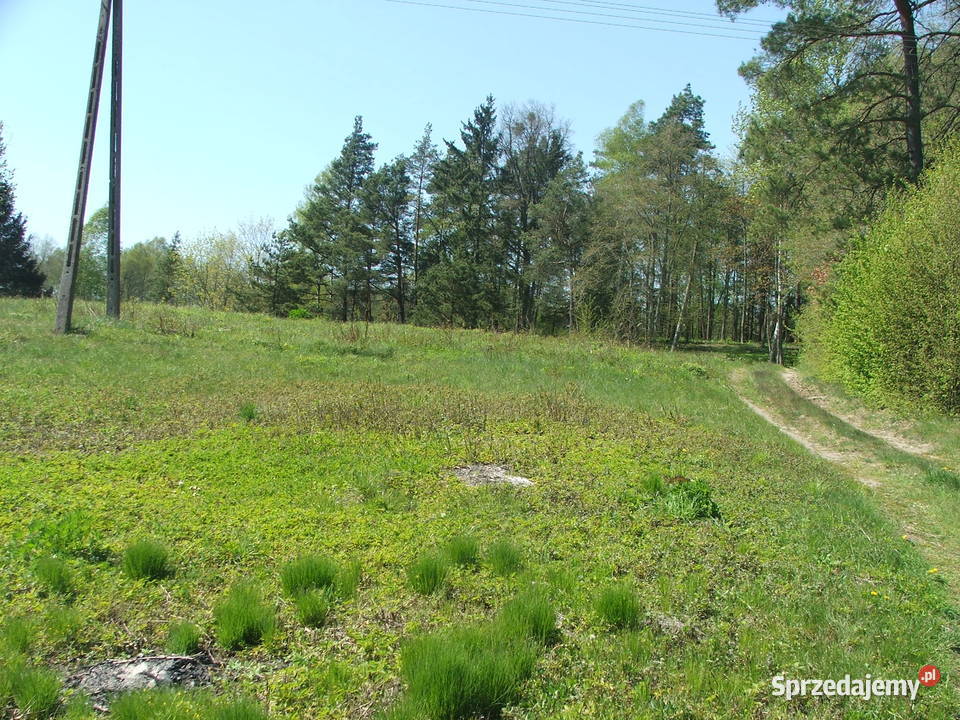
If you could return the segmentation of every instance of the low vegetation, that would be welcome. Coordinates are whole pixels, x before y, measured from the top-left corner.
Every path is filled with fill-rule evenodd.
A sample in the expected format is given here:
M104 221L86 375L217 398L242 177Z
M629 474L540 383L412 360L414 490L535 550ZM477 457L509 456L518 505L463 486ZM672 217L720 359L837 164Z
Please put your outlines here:
M613 630L634 629L639 626L642 614L642 607L635 591L629 586L621 584L606 587L601 590L596 602L597 612L604 624Z
M155 541L149 540L140 540L130 545L125 552L123 558L123 570L131 579L159 580L171 574L172 569L169 563L169 553L165 546Z
M168 630L165 648L170 652L177 655L191 655L196 653L200 650L201 633L200 629L194 624L187 622L178 622L171 625Z
M233 587L214 608L213 613L216 626L216 636L219 643L225 649L232 650L259 645L273 634L276 627L276 618L274 609L264 602L260 592L256 587L248 583L239 583Z

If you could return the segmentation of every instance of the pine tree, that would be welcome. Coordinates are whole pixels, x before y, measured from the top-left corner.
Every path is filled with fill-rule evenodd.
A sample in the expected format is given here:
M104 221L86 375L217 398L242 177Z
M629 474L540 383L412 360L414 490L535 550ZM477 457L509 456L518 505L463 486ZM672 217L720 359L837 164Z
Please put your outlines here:
M26 222L22 214L16 211L14 189L5 161L5 148L2 138L2 124L0 124L0 295L27 296L36 296L40 294L45 278L37 267L37 262L31 251L26 235Z

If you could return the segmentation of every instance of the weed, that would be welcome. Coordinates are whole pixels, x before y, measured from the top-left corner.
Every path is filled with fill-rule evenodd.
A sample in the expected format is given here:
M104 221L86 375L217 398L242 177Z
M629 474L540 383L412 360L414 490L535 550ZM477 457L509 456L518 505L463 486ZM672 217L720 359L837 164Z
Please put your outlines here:
M548 597L541 591L531 589L517 596L505 605L499 620L504 631L510 636L523 638L535 642L540 645L547 645L554 641L558 634L556 613Z
M439 720L454 720L471 717L498 717L503 707L517 701L522 683L531 675L537 655L533 645L496 629L481 626L457 629L417 639L410 643L403 653L401 660L402 674L407 683L407 694L402 703L413 713Z
M330 610L330 601L328 592L310 590L301 593L295 597L294 602L300 622L309 627L321 627L325 622Z
M257 645L269 638L276 628L275 610L264 603L257 589L245 582L234 586L222 600L214 607L214 618L216 625L216 637L222 647L231 650Z
M66 597L73 596L74 590L72 573L64 560L51 556L43 556L37 560L34 566L34 573L37 580L47 592Z
M459 535L450 539L445 548L446 553L452 563L461 566L474 566L478 564L479 560L479 546L477 540L471 536Z
M313 317L312 313L308 310L304 308L296 307L298 308L291 308L288 312L288 319L310 319Z
M960 491L960 475L949 471L945 469L937 469L929 471L924 474L923 479L925 482L937 485L956 491Z
M238 414L241 419L247 422L253 422L259 417L259 411L256 405L250 402L246 402L240 406Z
M641 611L641 605L634 590L628 586L623 584L609 586L603 589L596 601L596 610L607 627L617 630L635 628L639 626Z
M517 546L511 542L506 540L502 540L493 543L488 550L488 560L495 573L503 576L515 573L522 569L524 563L521 552Z
M10 690L15 704L25 718L48 718L53 716L59 707L60 701L61 681L54 672L48 670L22 667L16 671L10 679Z
M34 632L33 624L25 618L17 616L8 616L0 626L0 648L9 652L17 654L24 654L28 652L32 644Z
M285 566L281 572L281 582L284 592L292 598L310 590L333 588L337 580L338 570L336 563L325 557L314 555L302 555Z
M159 580L171 574L168 550L160 543L150 540L140 540L129 546L124 554L122 565L125 574L134 579Z
M166 644L166 649L170 652L177 655L192 655L198 652L200 648L201 632L197 626L188 622L178 622L171 625L168 630Z
M438 591L445 585L449 569L447 558L439 553L433 552L419 556L408 568L407 575L411 587L417 592L424 595L432 594Z

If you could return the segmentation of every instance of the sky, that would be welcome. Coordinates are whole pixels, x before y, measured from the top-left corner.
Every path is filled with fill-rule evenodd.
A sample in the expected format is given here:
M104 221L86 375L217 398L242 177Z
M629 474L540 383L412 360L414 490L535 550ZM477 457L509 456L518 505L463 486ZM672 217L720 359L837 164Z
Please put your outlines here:
M550 106L571 125L573 145L591 159L599 132L615 124L633 102L643 100L647 119L655 120L687 83L704 98L707 127L720 155L735 155L734 115L750 96L736 69L757 52L763 26L716 19L713 0L424 0L420 3L379 0L164 0L124 1L123 165L121 234L124 246L180 231L185 239L269 217L281 228L302 199L306 186L338 153L358 114L378 145L378 163L411 150L431 121L436 141L457 139L461 124L490 93L501 107L533 100ZM27 217L28 232L65 246L100 0L0 0L0 111L8 168L13 171L17 209ZM87 215L106 203L109 120L109 65L105 77ZM772 8L761 8L744 19L768 22L779 17ZM748 35L747 39L693 35L685 32ZM550 15L569 19L557 21L523 15ZM686 11L705 14L703 18L675 14ZM720 30L693 26L725 23ZM475 8L470 12L440 5Z

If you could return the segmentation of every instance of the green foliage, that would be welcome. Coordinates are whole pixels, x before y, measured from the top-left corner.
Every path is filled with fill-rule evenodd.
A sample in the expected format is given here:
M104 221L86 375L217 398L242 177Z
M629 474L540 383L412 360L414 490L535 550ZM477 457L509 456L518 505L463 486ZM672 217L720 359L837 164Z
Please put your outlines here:
M132 579L159 580L171 574L172 570L169 564L169 553L165 546L155 541L143 539L135 542L128 547L124 553L122 565L124 573Z
M31 668L24 665L5 665L4 672L7 676L0 684L8 688L15 705L25 718L49 718L54 716L60 706L60 698L61 682L57 675L51 671L44 669Z
M659 501L660 507L668 514L680 519L687 520L706 518L720 518L720 512L719 508L712 498L711 490L707 484L701 481L688 481L669 485L665 493L661 494Z
M501 613L499 621L501 627L507 635L531 641L541 645L548 645L557 638L558 633L556 613L550 600L543 591L531 589L520 594L507 603Z
M960 491L960 475L945 469L935 469L924 473L923 478L925 482L944 487L951 490Z
M487 557L489 563L496 574L501 575L509 575L518 572L523 566L523 558L521 550L513 543L508 540L500 540L491 544L488 550Z
M2 137L3 126L0 122L0 296L38 296L44 283L44 275L40 272L26 236L26 218L14 208L15 197L11 174L6 167L5 154L6 150Z
M328 558L316 555L309 554L300 556L285 566L281 572L281 583L285 593L292 598L310 590L325 589L333 588L337 580L339 570L336 563Z
M251 701L245 700L235 700L222 705L218 705L209 716L210 720L268 720L268 715L259 705Z
M325 622L330 610L330 593L321 591L309 590L301 592L295 596L294 601L298 618L303 625L310 627L321 627Z
M248 422L252 422L257 419L259 415L259 411L256 405L250 402L246 402L241 405L238 414L240 418Z
M34 564L34 575L41 587L48 592L66 597L72 596L75 591L72 572L64 560L51 556L42 556Z
M630 586L619 584L603 588L596 600L596 608L597 612L606 626L615 630L634 629L638 627L641 615L641 606L636 593Z
M458 535L449 540L444 549L448 557L453 564L460 566L474 566L478 564L479 560L479 545L477 540L474 536Z
M297 307L299 308L293 308L288 311L288 318L293 319L311 319L313 316L311 312L307 309Z
M114 720L268 720L268 716L260 706L248 700L222 700L205 693L194 691L181 691L166 689L152 689L123 694L116 699L111 706L110 717Z
M867 234L835 268L832 283L823 299L805 313L801 327L805 344L803 358L826 377L878 404L897 406L916 404L951 412L960 411L960 230L951 218L960 196L960 145L954 144L916 190L889 195L886 209Z
M200 648L201 633L198 627L192 623L186 622L177 622L172 624L168 629L165 647L170 652L177 655L192 655L198 652Z
M7 616L0 625L0 657L5 653L24 654L28 652L32 644L35 630L32 622L25 617L17 616Z
M84 510L72 510L57 518L39 517L30 522L24 548L56 556L71 556L96 562L108 558L109 552L101 544L94 529L91 517Z
M45 613L43 621L44 633L46 637L56 643L67 645L73 643L82 626L82 618L80 612L75 608L63 605L51 605Z
M216 628L216 638L221 646L230 651L257 645L266 640L272 635L276 627L276 616L273 608L264 603L258 590L248 583L241 583L234 586L223 599L218 602L213 611Z
M449 569L449 562L443 554L436 552L430 552L420 556L407 568L407 576L411 587L417 592L424 595L436 593L445 586Z
M531 644L495 628L481 627L457 629L420 638L411 642L401 655L401 674L408 685L401 707L408 717L422 716L442 720L454 720L473 717L497 717L502 708L518 700L521 685L531 674L537 654Z

